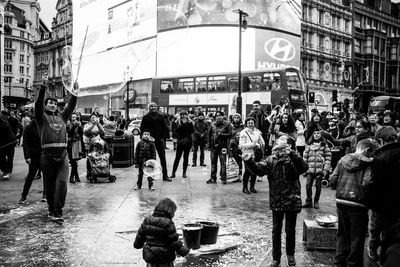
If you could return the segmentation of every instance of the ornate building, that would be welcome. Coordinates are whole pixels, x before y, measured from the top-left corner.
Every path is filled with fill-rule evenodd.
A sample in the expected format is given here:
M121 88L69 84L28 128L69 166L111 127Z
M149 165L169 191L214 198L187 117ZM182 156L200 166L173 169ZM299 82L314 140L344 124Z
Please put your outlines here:
M16 0L4 2L4 23L2 31L3 35L1 46L3 51L1 51L2 57L3 72L1 77L2 81L2 101L4 106L11 109L17 109L29 102L32 96L32 84L34 71L33 67L34 63L33 51L34 41L39 37L39 17L40 7L37 0L24 1Z
M66 94L62 81L62 67L64 62L63 59L63 48L67 45L72 45L72 0L58 0L56 6L57 14L52 23L51 32L44 32L39 40L35 44L34 51L35 61L35 72L34 83L35 93L39 89L42 82L42 76L48 75L49 95L58 99L60 104L63 105Z
M347 0L302 0L302 32L301 55L301 69L305 76L310 92L314 92L315 98L315 107L321 110L332 110L332 93L337 90L338 101L342 102L347 98L351 98L352 89L351 74L352 42L352 4Z
M360 110L367 111L370 100L373 96L386 94L393 95L400 95L400 3L393 3L389 0L356 0L354 6L354 87L356 91L356 103Z

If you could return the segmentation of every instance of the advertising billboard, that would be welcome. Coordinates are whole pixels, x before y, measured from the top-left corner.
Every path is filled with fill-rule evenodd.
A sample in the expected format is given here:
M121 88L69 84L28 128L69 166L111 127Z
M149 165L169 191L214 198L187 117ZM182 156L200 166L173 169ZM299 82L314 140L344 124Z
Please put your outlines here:
M295 0L178 0L73 0L73 19L72 76L76 78L79 69L78 81L81 89L80 95L99 94L117 90L124 86L124 80L132 79L137 80L168 75L179 75L216 72L229 72L237 70L238 54L238 25L239 15L233 11L240 9L248 14L246 18L248 27L242 34L242 71L266 68L278 68L284 66L300 66L300 38L301 0Z
M81 89L79 95L101 94L106 92L119 90L124 84L124 80L132 79L134 80L150 78L155 75L155 60L157 24L157 0L109 0L105 1L95 0L74 0L73 5L74 26L73 31L72 66L72 75L75 81L79 69L78 83ZM105 86L110 84L114 86Z
M186 23L181 16L182 13L190 26L203 25L237 25L239 20L238 14L232 11L239 9L248 14L247 21L249 26L280 30L300 35L301 4L301 0L271 0L267 1L257 0L158 0L158 7L164 7L163 12L158 12L158 17L157 30L162 31L180 27ZM172 20L168 11L171 9L176 10L180 19Z

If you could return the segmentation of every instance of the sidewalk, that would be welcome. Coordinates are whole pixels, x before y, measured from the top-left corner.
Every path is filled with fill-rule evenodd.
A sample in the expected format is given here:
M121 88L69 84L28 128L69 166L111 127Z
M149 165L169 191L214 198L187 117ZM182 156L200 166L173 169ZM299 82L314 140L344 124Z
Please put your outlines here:
M34 203L20 207L16 202L22 189L25 172L21 164L10 181L0 181L1 209L12 207L11 211L0 216L0 264L62 266L94 266L107 265L144 266L141 256L141 250L134 250L132 245L136 232L144 217L151 213L160 198L169 197L177 203L178 208L174 221L178 229L184 223L207 219L220 223L221 229L240 233L244 241L241 247L219 255L196 257L192 256L178 260L176 266L264 266L270 259L272 219L268 201L268 181L256 183L257 194L246 195L241 192L242 185L238 183L223 185L219 180L217 184L206 184L209 174L209 154L206 154L207 167L189 167L187 180L182 178L182 161L173 182L155 181L156 191L148 191L146 183L140 191L133 190L138 170L133 167L111 170L118 180L114 183L89 184L84 177L82 183L70 185L65 208L65 223L61 225L50 222L46 217L47 213L46 203L39 203L41 182L34 181L36 188L31 191L29 199ZM298 215L296 237L296 258L299 266L332 266L334 251L305 251L302 243L303 223L304 218L311 218L318 212L336 214L334 191L327 189L323 189L319 210L309 209L303 211ZM170 173L175 154L171 149L167 151L167 161ZM302 183L304 200L305 179ZM80 173L84 172L84 166L80 166ZM285 243L283 234L282 243Z

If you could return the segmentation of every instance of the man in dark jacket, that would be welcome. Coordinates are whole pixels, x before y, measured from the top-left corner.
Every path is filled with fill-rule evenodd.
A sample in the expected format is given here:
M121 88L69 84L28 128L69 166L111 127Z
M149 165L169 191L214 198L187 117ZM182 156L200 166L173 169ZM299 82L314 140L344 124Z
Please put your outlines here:
M372 175L371 182L366 191L367 206L375 212L382 230L381 237L381 246L380 261L383 266L398 266L400 261L400 193L399 195L400 181L399 177L400 169L400 143L396 142L397 138L396 131L390 126L383 126L375 133L375 139L383 146L377 150L372 167Z
M41 167L45 181L46 188L45 189L49 212L49 216L52 221L59 222L64 222L62 210L64 206L67 193L67 183L69 171L67 152L67 136L66 123L74 110L77 102L77 97L71 94L64 112L60 114L57 109L57 99L53 98L48 98L44 100L45 94L47 87L44 83L41 87L35 105L35 117L39 132L42 148L41 163ZM75 82L74 89L78 92L78 86Z
M209 130L209 125L205 120L204 114L200 111L196 120L194 124L193 143L193 155L192 159L193 163L192 166L196 166L197 162L197 153L200 146L200 166L207 166L204 162L204 150L207 140L207 134Z
M363 266L363 254L364 250L365 236L368 226L368 211L365 200L364 188L370 182L371 176L372 156L378 145L373 139L363 139L357 144L355 153L348 154L341 159L338 163L330 178L330 182L333 189L336 189L336 199L339 223L337 237L338 237L337 246L337 250L335 260L335 266L339 267L356 266Z
M231 126L224 118L224 113L221 111L216 111L216 122L211 125L208 136L208 142L210 150L211 164L211 176L207 183L216 183L217 177L217 170L218 158L219 158L221 170L220 171L221 180L223 184L227 184L226 177L226 156L230 138L232 133Z
M253 117L255 120L255 127L262 132L262 136L265 142L267 145L268 144L270 123L268 119L268 115L261 109L261 103L258 99L253 102L253 109L248 116L249 117ZM265 146L265 148L268 156L270 153L270 149L269 151L268 145Z
M10 125L6 117L0 114L0 168L3 173L3 179L8 179L12 170L12 164L11 159L14 155L15 146L18 141L14 134Z
M12 116L8 110L3 110L1 113L8 122L9 125L17 141L21 138L23 132L23 128L22 124L18 121L18 119ZM12 145L7 146L7 148L3 149L4 156L1 158L5 158L7 163L4 172L3 179L7 179L11 177L13 169L13 165L15 150L15 146L16 144Z
M165 154L165 148L164 143L165 133L167 132L168 128L162 115L158 112L157 108L157 104L153 102L148 104L149 112L143 117L140 128L141 133L145 132L149 132L151 136L156 140L154 141L158 155L160 159L161 167L162 165L163 179L165 181L172 182L172 179L169 178L167 174L167 168Z
M307 171L308 167L306 163L295 151L295 140L285 135L277 140L276 145L272 150L272 154L262 161L257 163L253 160L249 160L248 154L243 156L246 165L250 172L259 176L268 175L269 185L270 190L269 195L270 208L272 211L273 224L272 235L272 252L273 260L269 266L274 267L280 266L281 254L281 233L284 217L285 219L286 245L286 250L288 266L296 266L295 255L295 234L297 214L301 211L301 188L299 179L299 175Z
M23 137L23 147L24 157L26 162L29 166L28 173L25 181L21 198L19 201L19 204L27 204L27 199L26 199L33 181L36 175L40 168L40 160L42 148L41 147L40 137L38 131L36 122L34 119L25 127ZM46 198L45 192L45 188L44 179L43 180L43 195L42 199Z

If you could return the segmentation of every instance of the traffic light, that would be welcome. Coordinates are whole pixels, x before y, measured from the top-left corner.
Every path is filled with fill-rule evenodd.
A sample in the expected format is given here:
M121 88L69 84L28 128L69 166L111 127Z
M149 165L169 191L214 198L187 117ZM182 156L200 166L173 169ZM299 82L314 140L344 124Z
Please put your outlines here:
M250 81L249 77L245 76L242 79L242 92L246 92L250 91Z
M308 98L308 102L311 103L315 103L315 93L313 92L309 92Z
M332 93L332 103L337 103L338 101L338 91L337 90L333 90Z
M338 102L340 103L337 103L337 111L342 111L342 102Z

